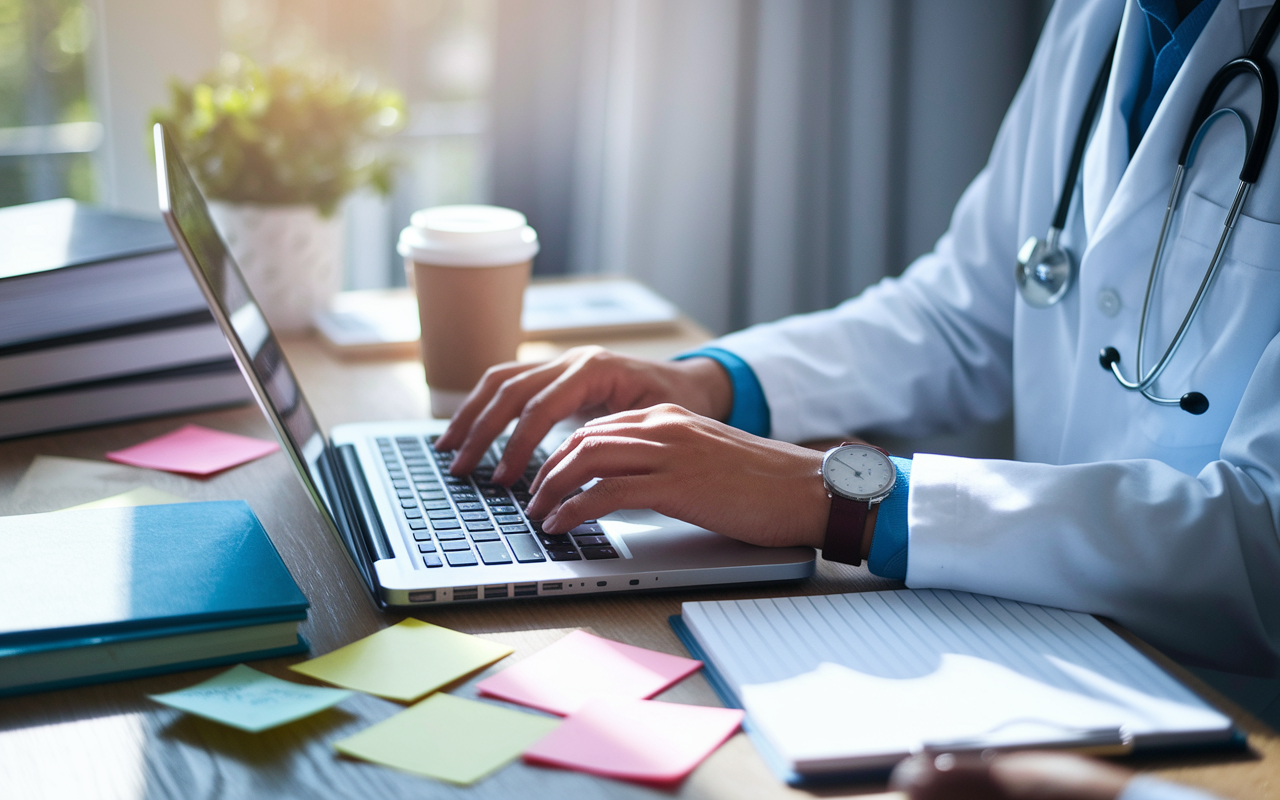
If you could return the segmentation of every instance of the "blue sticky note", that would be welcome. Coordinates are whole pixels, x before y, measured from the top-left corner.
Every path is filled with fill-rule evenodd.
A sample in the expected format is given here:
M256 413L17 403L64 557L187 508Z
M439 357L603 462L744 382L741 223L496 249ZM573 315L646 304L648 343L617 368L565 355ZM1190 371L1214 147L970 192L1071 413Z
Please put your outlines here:
M241 664L211 679L179 691L147 696L156 702L237 728L254 733L297 720L328 708L350 696L353 691L316 687L285 681L263 673Z

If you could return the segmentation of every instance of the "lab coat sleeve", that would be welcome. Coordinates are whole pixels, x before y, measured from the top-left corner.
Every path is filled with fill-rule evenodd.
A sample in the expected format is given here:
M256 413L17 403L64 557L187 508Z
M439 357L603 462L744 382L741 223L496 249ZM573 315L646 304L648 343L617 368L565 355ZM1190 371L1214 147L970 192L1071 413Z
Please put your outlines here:
M908 587L943 588L989 594L1110 617L1166 653L1185 663L1262 676L1280 676L1280 411L1276 389L1280 385L1280 336L1270 342L1251 378L1217 459L1192 476L1153 459L1058 465L918 455L914 460L908 507L909 540Z
M1012 344L1016 250L1026 148L1039 68L1034 63L1002 124L988 164L967 189L956 207L949 227L932 252L916 260L901 277L884 280L834 309L761 324L716 340L711 345L737 354L755 371L767 399L774 438L791 441L837 436L856 430L908 435L957 430L973 422L999 419L1010 407L1012 387ZM1053 197L1046 188L1042 218L1051 217Z

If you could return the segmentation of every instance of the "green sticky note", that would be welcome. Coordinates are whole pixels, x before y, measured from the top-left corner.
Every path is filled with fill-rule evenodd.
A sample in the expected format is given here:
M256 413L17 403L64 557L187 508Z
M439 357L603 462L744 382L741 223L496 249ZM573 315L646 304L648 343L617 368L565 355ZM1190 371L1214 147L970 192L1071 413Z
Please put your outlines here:
M304 685L278 679L241 664L211 679L179 691L148 696L156 702L253 733L281 725L327 709L353 694L349 691Z
M69 507L61 510L75 510L109 508L132 507L180 503L188 502L185 498L147 486L143 486L122 493L94 501Z
M557 727L561 720L510 710L486 703L463 699L442 693L433 696L353 736L335 743L334 748L344 754L404 771L464 785L472 783L510 762Z
M513 648L408 617L400 623L325 655L291 666L292 670L329 683L387 698L407 702L415 700L465 675L488 665L512 653Z

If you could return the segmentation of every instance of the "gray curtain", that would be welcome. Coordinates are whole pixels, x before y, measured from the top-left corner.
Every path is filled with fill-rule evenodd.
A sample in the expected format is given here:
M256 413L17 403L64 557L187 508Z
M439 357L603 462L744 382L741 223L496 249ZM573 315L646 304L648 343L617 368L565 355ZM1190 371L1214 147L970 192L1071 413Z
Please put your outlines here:
M616 273L640 277L716 333L838 303L886 275L896 275L944 231L956 199L985 162L999 122L1021 79L1047 11L1047 2L1017 0L498 0L491 167L493 201L523 210L542 237L539 273ZM932 449L998 455L1008 450L1006 427L974 435L988 444L934 442Z

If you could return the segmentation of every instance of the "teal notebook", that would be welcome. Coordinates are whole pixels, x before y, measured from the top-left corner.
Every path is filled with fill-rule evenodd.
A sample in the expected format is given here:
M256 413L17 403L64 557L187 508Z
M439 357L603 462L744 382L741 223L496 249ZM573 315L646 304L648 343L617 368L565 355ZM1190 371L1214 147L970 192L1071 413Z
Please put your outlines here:
M298 623L306 618L308 604L252 510L242 500L0 516L0 696L281 655L307 649L297 632Z

